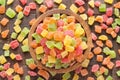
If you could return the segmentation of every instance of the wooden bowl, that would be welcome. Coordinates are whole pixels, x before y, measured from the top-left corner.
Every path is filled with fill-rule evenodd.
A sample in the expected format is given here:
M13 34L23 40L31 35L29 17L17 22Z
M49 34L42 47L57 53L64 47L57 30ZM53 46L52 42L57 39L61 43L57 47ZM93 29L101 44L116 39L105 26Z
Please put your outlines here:
M35 61L38 67L38 68L47 70L47 71L51 72L60 73L64 73L72 71L80 67L81 65L81 63L74 63L76 64L67 68L61 69L57 69L45 67L40 61L36 59L36 55L34 50L30 45L33 40L32 35L35 31L38 25L41 21L43 21L44 18L52 15L53 14L57 13L70 15L75 17L77 21L81 24L85 31L87 39L87 43L88 47L85 51L84 53L84 57L82 61L87 58L87 56L91 50L92 46L92 43L91 32L88 25L87 24L80 16L76 14L69 10L64 10L55 9L48 11L38 17L36 21L32 26L30 30L29 36L28 37L28 41L30 49L30 53L32 57Z

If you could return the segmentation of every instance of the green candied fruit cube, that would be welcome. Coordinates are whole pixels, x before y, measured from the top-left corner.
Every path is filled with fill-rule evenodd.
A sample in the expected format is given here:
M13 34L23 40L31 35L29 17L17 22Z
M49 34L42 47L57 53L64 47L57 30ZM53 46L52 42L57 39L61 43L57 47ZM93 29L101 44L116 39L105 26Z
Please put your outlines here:
M19 12L17 16L17 19L22 19L24 17L23 12Z
M38 4L42 4L44 0L35 0Z
M20 25L21 21L20 19L16 19L15 23L13 24L16 25Z
M16 13L13 9L9 8L6 10L6 15L10 18L14 18L16 14Z
M4 51L4 56L7 57L10 55L10 51L9 50L5 50L7 51Z
M106 12L106 4L101 4L99 7L99 12Z
M44 80L42 77L38 77L37 80Z
M120 11L119 13L119 9L115 8L114 9L114 15L117 17L119 17Z
M23 52L29 52L29 46L27 45L25 45L21 47Z
M109 71L106 67L104 74L104 75L108 75Z
M71 76L71 74L69 73L65 73L62 75L62 79L64 80L68 80Z
M119 69L116 73L118 77L119 76L120 78L120 71Z
M35 42L40 43L41 39L40 35L37 34L37 33L33 33L35 34L32 34L32 37L37 41Z
M16 39L17 35L17 33L13 32L12 31L11 37L12 39Z
M31 58L27 59L26 60L26 65L34 64L34 60Z
M74 46L76 45L76 41L73 37L72 40L71 46L75 47Z
M57 74L54 72L50 72L51 75L54 76Z
M82 62L81 66L84 67L86 67L87 68L89 64L90 60L86 59Z
M55 45L56 48L60 50L62 50L63 46L62 42L57 42Z
M117 36L116 42L120 44L120 36Z
M53 14L53 16L56 20L60 19L60 14Z
M54 48L55 42L53 41L46 41L46 43L47 47L51 49Z
M119 26L120 24L120 19L118 18L116 18L115 21Z
M113 58L111 59L116 58L116 52L113 50L112 50L108 53L110 54L110 58Z
M107 80L113 80L112 76L109 75L106 79Z
M0 67L0 71L4 70L4 68L1 64Z
M60 60L58 58L55 65L55 69L60 69L62 66L62 64Z
M55 65L51 63L49 63L47 62L45 66L51 68Z
M108 47L104 47L103 49L103 53L106 53L104 54L109 55L110 49Z
M25 80L31 80L30 76L28 75L26 75L25 78Z
M63 69L64 68L66 68L70 65L68 64L62 64Z
M0 0L0 4L5 6L6 2L6 0Z
M96 77L99 77L101 75L100 71L98 71L94 73Z
M112 28L115 29L117 25L117 23L115 22L113 23L112 24Z
M50 23L52 24L48 24L48 31L56 31L57 27L55 23Z

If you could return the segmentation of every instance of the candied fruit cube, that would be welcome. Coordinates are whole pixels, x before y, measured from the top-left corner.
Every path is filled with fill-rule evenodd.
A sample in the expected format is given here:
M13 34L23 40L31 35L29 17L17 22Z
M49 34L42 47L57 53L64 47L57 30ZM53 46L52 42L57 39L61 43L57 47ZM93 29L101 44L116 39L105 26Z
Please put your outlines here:
M44 29L41 33L42 37L46 37L48 33L48 31Z
M66 5L62 3L58 6L58 9L65 10L66 9Z
M5 43L3 46L4 51L5 50L9 50L10 46L9 44Z
M23 52L29 52L29 46L27 45L25 45L21 47Z
M99 7L99 11L102 12L106 12L106 4L101 4Z
M56 58L52 56L48 56L48 63L56 63Z
M5 6L0 6L0 14L4 14L5 12Z
M16 12L22 12L23 9L22 6L18 5L15 7Z
M13 3L15 1L13 0L7 0L7 5L9 5Z
M94 0L91 0L87 3L91 6L90 7L94 8Z
M104 0L104 2L109 3L107 4L112 4L114 0Z
M55 3L60 4L62 1L63 0L54 0Z
M38 47L35 49L36 54L42 54L44 51L42 46Z
M70 10L74 12L75 13L77 13L78 12L78 8L74 5L76 4L72 4L70 7Z
M0 64L3 64L7 62L6 58L2 55L0 57Z
M1 22L2 26L6 26L8 24L9 20L10 19L4 18L0 21L0 24Z
M12 31L11 37L12 39L16 39L17 35L17 33L13 32Z
M44 0L35 0L38 4L42 4Z
M6 15L10 18L14 18L16 14L17 13L13 10L14 9L8 8L6 12Z
M14 26L13 28L17 34L18 33L21 32L21 27L18 25Z
M12 60L15 59L16 56L13 52L12 54L11 52L10 57Z

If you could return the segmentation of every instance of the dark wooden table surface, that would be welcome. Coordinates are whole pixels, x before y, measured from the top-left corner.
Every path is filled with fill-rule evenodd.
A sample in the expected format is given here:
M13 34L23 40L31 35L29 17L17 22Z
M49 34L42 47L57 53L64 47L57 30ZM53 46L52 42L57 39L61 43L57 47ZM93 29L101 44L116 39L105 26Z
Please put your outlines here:
M2 48L4 43L9 43L12 39L10 38L11 32L15 31L13 29L14 24L13 24L16 19L16 16L14 19L10 19L10 21L7 25L6 27L2 27L0 24L1 31L8 29L10 30L10 33L8 37L6 38L8 39L2 39L0 35L0 55L4 53L3 52ZM20 46L19 48L15 49L17 50L11 50L11 52L18 54L16 53L20 53L23 57L23 60L21 61L19 61L19 63L24 69L24 75L21 76L22 80L24 80L25 75L26 75L28 70L29 70L25 64L25 59L30 58L31 58L30 54L28 53L22 53ZM24 19L23 19L21 24L21 28L26 27L30 28L29 23L29 22L32 18L36 18L40 15L42 14L38 11L38 9L40 5L37 5L37 10L32 10L29 16L28 17L24 17ZM83 77L80 75L80 79L78 80L86 80L88 76L90 76L95 77L93 73L89 70L91 70L91 67L92 65L97 63L98 64L96 60L96 56L94 56L94 57L91 61L88 68L87 68L89 72L89 74L87 76ZM116 51L117 55L117 58L112 60L114 62L119 59L120 59L120 56L118 54L117 49L120 48L120 45L117 44L115 40L117 39L112 39L112 37L108 35L109 39L111 39L113 43L114 47L112 48ZM120 79L118 76L117 78L116 71L117 70L120 68L116 68L114 67L113 69L109 71L109 73L114 79L115 80L120 80ZM67 7L68 10L70 6L70 5L75 2L73 1L75 0L63 0L63 2ZM12 5L8 6L6 6L6 8L10 7L15 10L15 6L19 4L22 6L20 2L18 1L20 0L14 0L14 3ZM62 74L58 74L55 76L50 78L49 80L62 80L61 75L62 77ZM88 4L88 0L84 0L86 1L86 4L84 5L86 9L86 12L87 10L90 6ZM98 8L94 8L95 14L96 15L100 15L102 14L98 12ZM9 63L13 64L18 61L13 60L15 61L13 61L9 58L7 58L8 62L11 62ZM92 27L96 24L97 24L99 23L94 23L94 25L90 26L92 32L94 32L94 27ZM4 15L0 15L0 20L4 17L8 17L5 14ZM31 80L36 80L38 76L36 77L31 77ZM55 3L54 8L56 8L59 6L56 4ZM28 1L27 5L30 2L34 1L32 0L28 0ZM118 2L120 0L114 0L114 3ZM72 78L74 73L75 72L71 72L72 77L71 75ZM107 7L111 7L110 6L112 7L112 5L107 5ZM97 0L103 2L105 1L103 0ZM103 31L102 34L105 34L105 31ZM0 79L1 80L7 80L5 79ZM120 35L120 31L118 34ZM97 35L99 35L98 33ZM70 80L72 80L71 78ZM36 71L37 73L37 70Z

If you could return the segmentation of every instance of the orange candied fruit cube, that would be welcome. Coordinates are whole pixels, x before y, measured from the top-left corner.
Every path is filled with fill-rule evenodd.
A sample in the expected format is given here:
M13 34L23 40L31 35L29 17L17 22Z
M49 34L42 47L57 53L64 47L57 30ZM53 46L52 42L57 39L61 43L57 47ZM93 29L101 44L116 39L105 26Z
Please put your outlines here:
M82 69L81 71L81 75L84 76L86 76L88 73L87 69Z
M92 59L94 56L95 55L91 52L90 51L87 57L88 59Z
M0 14L4 14L5 12L5 6L0 6Z
M97 40L96 43L98 46L103 47L103 42L101 40Z
M102 66L100 68L100 73L103 74L105 72L106 68Z
M113 30L113 28L107 28L106 31L107 34L111 34L111 33Z
M29 21L29 25L32 26L36 19L34 18Z
M6 38L9 32L9 30L6 30L1 33L2 38Z
M103 56L101 55L97 55L97 60L98 62L102 62L103 60Z
M85 12L85 8L82 6L81 5L78 9L78 10L80 13L84 13Z
M5 18L3 18L0 22L3 26L6 26L9 21L9 19Z
M64 36L63 32L59 31L58 31L54 33L54 40L57 41L63 41L64 37Z
M102 31L102 30L101 26L95 25L95 32L97 33L101 33Z
M117 33L114 32L116 31L112 31L111 34L112 38L116 38L117 34Z
M97 54L95 55L100 54L101 54L102 50L100 47L97 47L93 49L94 54Z
M24 9L19 5L17 5L15 8L16 12L20 12Z
M75 17L73 16L67 16L67 21L68 23L75 22Z
M114 65L114 63L110 61L107 65L107 66L109 69L113 69Z
M52 39L54 35L54 32L49 32L46 37L48 39Z
M44 13L47 9L48 8L44 5L41 5L39 9L40 12Z

